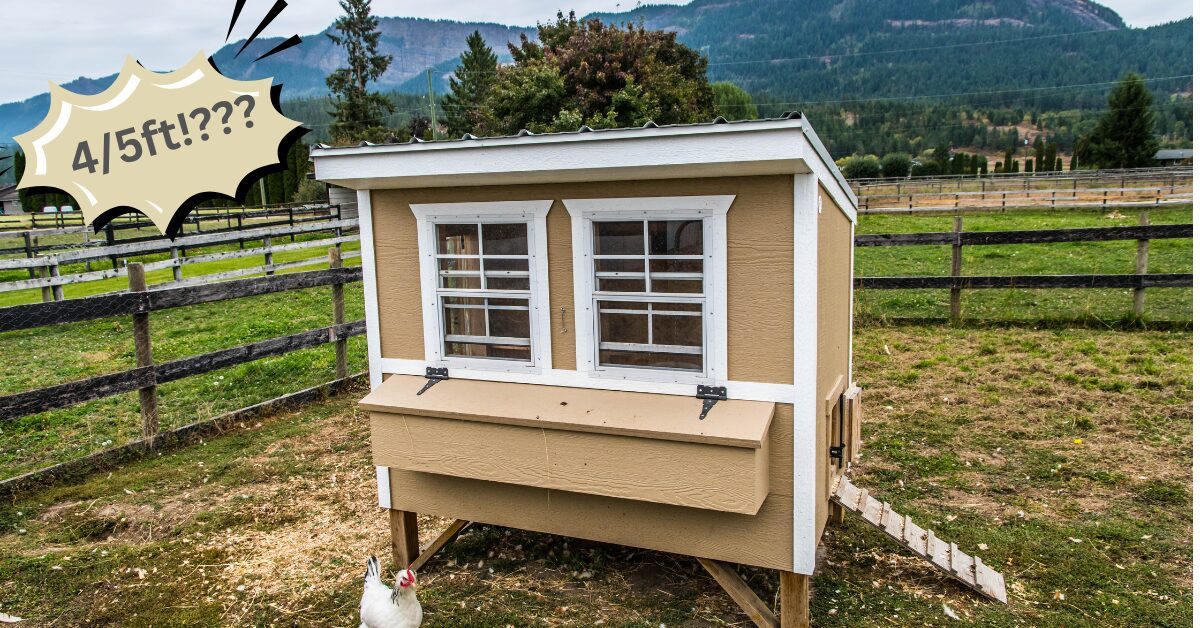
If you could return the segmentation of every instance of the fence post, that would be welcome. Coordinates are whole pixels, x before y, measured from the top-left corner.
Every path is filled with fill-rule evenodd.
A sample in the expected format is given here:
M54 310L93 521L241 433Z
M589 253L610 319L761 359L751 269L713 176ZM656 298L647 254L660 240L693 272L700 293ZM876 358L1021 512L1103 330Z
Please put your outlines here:
M336 332L331 332L331 341L334 341L335 351L335 370L337 379L343 379L347 377L347 340L343 338L336 338ZM331 284L333 315L333 325L339 326L345 323L344 285L341 281ZM335 269L344 267L340 252L335 246L328 249L330 269Z
M34 250L33 239L31 236L29 231L25 231L22 235L23 235L25 254L27 259L32 259L34 256ZM37 272L32 266L27 270L31 279L37 277Z
M115 242L115 236L111 222L105 226L105 234L106 246L114 246ZM110 255L109 257L114 270L118 270L119 268L117 255Z
M240 234L243 229L243 213L239 213L237 216L237 222L238 226L237 229ZM244 239L240 237L238 239L239 249L244 249Z
M953 222L952 260L951 276L957 278L961 276L962 266L962 251L961 236L963 225L963 216L955 216ZM961 318L961 288L955 287L950 290L950 317L952 322L957 323Z
M175 264L172 267L173 282L178 282L182 280L182 271L181 264L179 261L180 257L178 247L172 246L170 250L170 256L172 260L175 260Z
M294 208L288 206L287 211L288 211L289 227L294 228L295 224L294 215ZM295 234L294 231L291 235L291 241L295 243Z
M1148 257L1150 241L1142 239L1137 241L1137 251L1135 265L1135 274L1140 275L1145 275L1148 271ZM1140 318L1144 315L1145 299L1145 288L1140 286L1134 289L1134 300L1133 304L1135 317ZM1149 225L1149 214L1147 210L1140 211L1139 224L1143 226Z
M263 240L263 244L265 248L264 257L264 265L267 267L265 273L268 277L274 275L274 271L271 267L273 264L273 254L271 250L271 238L266 236Z
M60 271L57 256L54 255L49 257L49 275L54 278L60 277ZM60 284L56 284L52 287L53 301L61 301L64 299L62 285Z
M43 302L49 302L54 300L53 296L53 292L50 286L44 285L41 289ZM50 275L49 266L44 264L38 268L39 277L42 279L48 279ZM38 259L44 259L43 256L38 255Z
M139 312L135 310L133 317L133 327L137 368L153 367L153 361L149 317L149 312ZM157 386L152 382L149 386L139 389L139 399L142 421L142 435L144 439L151 439L158 435L159 431L157 407ZM145 292L147 288L143 263L129 263L127 267L130 292Z

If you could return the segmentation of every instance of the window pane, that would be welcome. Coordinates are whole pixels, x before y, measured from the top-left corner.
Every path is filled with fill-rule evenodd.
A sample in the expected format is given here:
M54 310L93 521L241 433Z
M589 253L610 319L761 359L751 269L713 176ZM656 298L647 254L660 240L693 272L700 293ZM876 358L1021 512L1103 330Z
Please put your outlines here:
M529 259L496 259L485 257L484 262L485 270L489 272L498 271L522 271L527 272L529 269Z
M490 290L529 290L529 281L528 277L487 277L487 288Z
M531 348L527 346L512 346L468 343L452 342L445 343L446 355L460 357L493 358L526 361L531 361Z
M689 273L702 274L704 270L704 261L700 260L650 259L650 266L651 272L656 273L666 272L675 273Z
M657 307L652 319L654 344L663 345L674 345L699 347L703 345L703 318L699 316L686 316L661 313Z
M645 273L645 263L644 259L599 259L595 261L595 268L597 272L624 272Z
M448 289L478 289L482 287L479 275L479 260L475 258L438 259L439 274L441 278L441 287Z
M656 279L652 278L651 285L651 291L657 293L680 294L703 294L703 285L702 281L674 279Z
M649 342L649 318L647 314L622 313L605 312L610 308L601 307L600 316L600 342L633 343L645 344ZM627 309L624 303L616 303L614 309Z
M474 255L479 253L478 230L478 224L440 224L436 226L438 254L461 254Z
M699 220L691 220L681 221L649 221L650 255L698 255L703 254L703 222Z
M528 255L528 244L527 225L522 223L515 224L482 224L484 242L482 252L486 255Z
M522 338L530 338L530 331L529 310L506 310L488 309L491 337Z
M696 354L672 354L645 352L633 352L606 350L600 350L600 364L608 366L617 366L700 371L703 367L703 356Z
M623 222L593 222L595 235L594 250L595 255L641 255L645 253L644 242L643 223L639 221L627 221Z
M645 283L643 279L629 279L597 278L597 290L607 292L645 292Z
M478 299L478 304L462 305L443 302L445 333L452 335L464 335L481 336L486 334L486 329L484 317L485 313L482 303L482 299Z

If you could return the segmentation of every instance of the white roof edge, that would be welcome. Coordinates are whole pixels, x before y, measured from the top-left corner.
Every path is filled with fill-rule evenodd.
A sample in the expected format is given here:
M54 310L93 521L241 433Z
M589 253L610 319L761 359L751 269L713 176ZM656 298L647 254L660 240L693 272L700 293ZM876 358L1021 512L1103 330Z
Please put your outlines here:
M445 151L465 150L470 151L507 148L563 146L579 143L591 145L628 140L647 140L718 135L756 135L799 130L812 149L813 159L805 159L811 169L825 185L831 196L851 221L856 221L857 197L841 173L806 116L791 118L639 128L595 130L587 132L552 133L458 140L373 145L317 149L310 152L317 167L317 178L330 180L345 179L337 176L323 176L322 162L329 164L351 158L358 161L367 156L415 157L419 154L449 158ZM385 178L364 174L361 179ZM757 161L752 157L741 160L745 162ZM642 165L634 167L647 168L652 166Z

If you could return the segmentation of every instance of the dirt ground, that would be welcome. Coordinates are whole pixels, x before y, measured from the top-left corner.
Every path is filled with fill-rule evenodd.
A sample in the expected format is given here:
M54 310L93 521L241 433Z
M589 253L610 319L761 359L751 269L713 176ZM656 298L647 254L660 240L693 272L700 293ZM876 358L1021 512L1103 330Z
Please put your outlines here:
M1009 606L983 601L857 521L828 530L812 602L816 626L943 625L1185 626L1191 623L1191 332L879 325L857 329L855 369L867 395L866 453L853 477L915 521L983 557L1008 577ZM388 556L387 518L377 505L365 417L353 407L362 390L225 435L0 505L0 612L28 618L22 625L300 625L355 626L364 560L371 554ZM418 592L430 626L700 626L751 625L695 562L686 557L486 526L473 526L418 574ZM762 569L740 570L768 604L776 603L777 578ZM422 541L429 542L448 521L421 517Z

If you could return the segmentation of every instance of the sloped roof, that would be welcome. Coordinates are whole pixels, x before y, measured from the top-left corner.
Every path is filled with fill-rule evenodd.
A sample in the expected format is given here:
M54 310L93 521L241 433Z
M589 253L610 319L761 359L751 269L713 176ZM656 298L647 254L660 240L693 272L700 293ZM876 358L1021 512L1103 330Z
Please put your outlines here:
M1164 149L1156 152L1154 158L1158 160L1179 159L1183 159L1192 158L1193 154L1192 149Z

